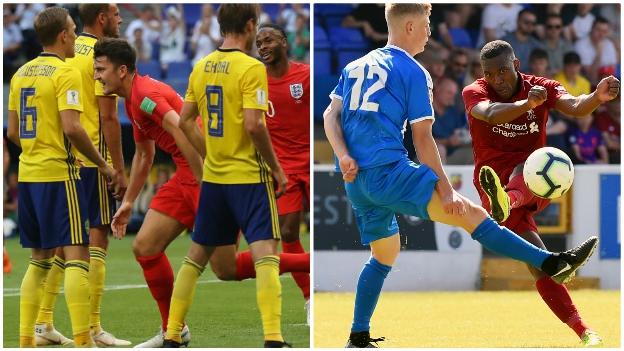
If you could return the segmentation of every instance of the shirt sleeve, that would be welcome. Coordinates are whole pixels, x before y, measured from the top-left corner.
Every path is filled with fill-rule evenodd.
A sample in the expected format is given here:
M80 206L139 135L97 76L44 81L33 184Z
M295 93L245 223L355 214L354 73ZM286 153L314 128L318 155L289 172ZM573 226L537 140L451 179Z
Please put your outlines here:
M433 86L429 77L425 71L413 73L412 79L407 79L406 89L407 93L407 118L410 124L412 124L427 119L434 119L434 113L432 105L432 92Z
M565 88L560 82L553 80L548 79L544 79L544 81L540 85L544 86L547 90L547 97L546 106L550 109L554 108L557 101L564 95L569 94Z
M268 83L266 69L263 64L259 63L254 65L241 77L241 90L243 97L243 109L258 109L266 112L268 109Z
M14 91L14 85L13 78L12 78L10 83L9 96L9 103L8 110L11 111L16 111L17 109L17 104L15 100L15 98L17 95Z
M69 68L57 74L56 79L57 86L56 87L56 96L59 111L68 110L75 110L83 113L82 93L83 95L82 82L82 78L77 68L69 67Z
M336 86L332 91L329 96L331 97L329 98L335 98L341 100L343 100L343 94L344 74L344 70L343 73L340 75L339 80Z
M199 68L198 68L201 62L203 62L204 61L200 60L195 65L189 77L188 84L184 99L186 101L194 103L197 103L197 100L192 88L197 75L196 72Z
M464 88L462 92L462 96L467 114L470 119L472 108L481 102L490 100L487 95L487 93L484 88L476 84L471 84Z
M140 102L139 108L143 114L147 116L156 123L160 126L162 126L162 122L165 114L174 109L169 103L165 96L162 93L154 91L149 91L139 96Z

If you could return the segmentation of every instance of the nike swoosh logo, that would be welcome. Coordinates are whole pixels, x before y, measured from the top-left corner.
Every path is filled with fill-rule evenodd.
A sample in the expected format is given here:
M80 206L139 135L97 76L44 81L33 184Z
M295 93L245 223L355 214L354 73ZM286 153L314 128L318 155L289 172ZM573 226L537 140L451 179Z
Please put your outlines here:
M568 263L566 261L566 266L563 268L558 272L553 276L555 276L559 275L564 272L565 272L573 267Z

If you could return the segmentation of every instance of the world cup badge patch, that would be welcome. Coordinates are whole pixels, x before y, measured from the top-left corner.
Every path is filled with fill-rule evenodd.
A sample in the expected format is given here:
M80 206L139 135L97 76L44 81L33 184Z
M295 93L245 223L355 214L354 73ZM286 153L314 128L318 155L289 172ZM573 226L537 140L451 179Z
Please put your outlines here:
M290 90L291 96L295 99L300 99L303 95L303 87L302 83L297 83L295 84L290 84Z

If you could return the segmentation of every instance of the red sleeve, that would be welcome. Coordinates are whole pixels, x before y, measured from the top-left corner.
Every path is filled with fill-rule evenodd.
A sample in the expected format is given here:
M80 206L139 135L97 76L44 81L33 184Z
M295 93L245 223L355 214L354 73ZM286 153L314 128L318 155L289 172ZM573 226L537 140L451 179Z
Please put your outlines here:
M479 85L475 82L465 87L462 92L462 95L467 115L471 116L471 111L473 107L477 104L481 102L490 100L487 95L487 91L483 86Z
M562 86L560 82L550 79L542 78L541 81L536 82L537 85L541 85L547 89L547 100L544 104L550 109L554 108L556 103L563 95L568 94L567 90Z
M163 92L161 92L155 89L144 90L140 92L139 99L140 103L139 108L142 114L157 123L158 126L162 126L162 121L166 113L174 109L169 103Z

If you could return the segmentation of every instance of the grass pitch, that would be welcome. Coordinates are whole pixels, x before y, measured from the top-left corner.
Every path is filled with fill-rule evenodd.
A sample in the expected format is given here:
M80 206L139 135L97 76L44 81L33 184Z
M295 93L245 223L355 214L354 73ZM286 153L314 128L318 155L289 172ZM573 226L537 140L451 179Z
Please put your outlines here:
M260 317L256 303L255 280L247 280L240 282L219 282L208 267L200 278L192 306L187 317L192 336L191 347L263 347L263 337ZM119 242L111 238L107 263L107 273L105 290L102 303L102 327L120 338L130 340L134 345L154 336L160 328L160 318L157 306L145 284L142 272L132 253L130 244L134 237L130 236ZM18 347L19 301L19 287L28 262L30 251L21 248L17 239L10 239L4 241L12 260L13 272L4 275L3 304L3 347ZM282 312L282 329L285 339L296 347L308 347L310 343L303 298L301 292L289 274L281 276L283 305ZM168 248L167 253L176 275L190 244L190 237L186 235L178 238ZM55 312L55 327L65 335L71 338L71 326L63 293L58 296ZM309 234L301 235L302 243L307 250L309 246Z
M579 347L579 340L574 332L554 316L536 291L480 292L383 292L371 323L371 337L386 336L386 341L379 343L380 347L440 347L444 348L467 347L473 348L494 347L502 348L515 347L546 348ZM316 293L314 297L315 314L314 333L314 346L322 348L341 348L346 344L352 320L354 293ZM572 298L585 321L603 337L603 347L620 348L620 291L581 290L571 292Z

